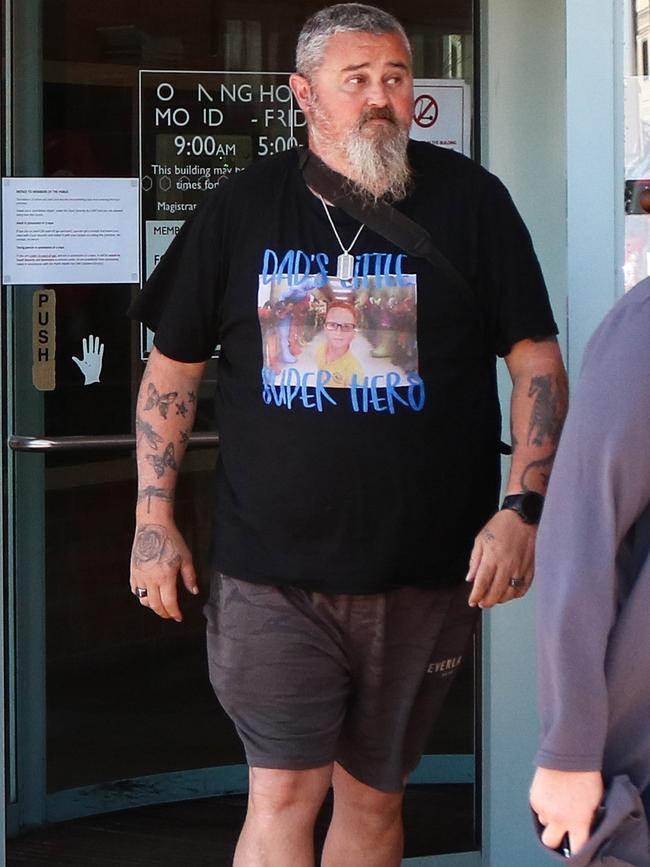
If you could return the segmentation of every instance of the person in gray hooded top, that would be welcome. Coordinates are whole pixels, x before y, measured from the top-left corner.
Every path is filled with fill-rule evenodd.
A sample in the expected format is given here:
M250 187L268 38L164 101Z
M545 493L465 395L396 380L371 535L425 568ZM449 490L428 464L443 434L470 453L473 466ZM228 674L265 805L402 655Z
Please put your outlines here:
M650 866L646 815L650 806L650 482L650 278L640 283L617 303L594 334L586 350L582 372L561 439L538 536L536 556L539 691L542 731L530 801L543 827L542 842L555 850L568 834L572 863ZM621 811L621 795L628 803L628 817L615 832L603 806Z

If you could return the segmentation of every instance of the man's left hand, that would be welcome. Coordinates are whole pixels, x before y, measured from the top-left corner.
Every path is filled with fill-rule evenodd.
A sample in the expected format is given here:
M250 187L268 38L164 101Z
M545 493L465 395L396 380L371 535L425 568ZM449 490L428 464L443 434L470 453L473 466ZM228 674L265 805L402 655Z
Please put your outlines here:
M532 583L534 567L534 549L537 527L523 522L519 515L507 508L496 513L477 535L470 559L470 565L466 580L474 584L468 605L486 608L524 596Z

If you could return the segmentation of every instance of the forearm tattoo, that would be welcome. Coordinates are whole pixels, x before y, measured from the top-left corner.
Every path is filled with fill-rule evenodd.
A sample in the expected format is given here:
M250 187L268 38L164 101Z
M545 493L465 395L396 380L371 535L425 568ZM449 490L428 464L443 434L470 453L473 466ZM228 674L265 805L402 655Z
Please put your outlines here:
M151 499L154 498L160 499L169 502L173 502L173 494L171 490L165 488L157 487L152 485L138 491L138 502L147 501L147 513L150 513Z
M156 450L158 449L158 445L164 441L164 438L156 432L152 425L138 416L136 416L136 432L143 435L150 447Z
M146 524L138 529L133 546L133 561L136 568L147 569L161 565L169 565L180 564L181 558L173 542L170 538L165 527L155 524Z
M549 453L527 463L520 476L520 483L522 490L546 490L563 425L567 401L567 391L563 378L549 374L531 378L528 395L533 401L527 433L527 446L546 447L550 449ZM516 440L513 436L513 447L516 447Z
M546 490L556 453L556 448L549 455L544 458L530 462L523 470L520 481L522 491L534 490L542 492Z
M190 412L189 406L196 404L196 395L194 391L187 391L187 403L182 398L177 401L179 391L162 392L145 371L144 386L141 387L141 395L146 394L146 398L140 397L140 407L143 414L136 414L135 426L139 446L143 440L154 451L144 455L144 459L154 470L156 479L160 480L167 475L168 471L177 472L179 461L176 450L178 446L181 456L190 438L191 425L177 432L175 423L169 433L178 436L178 443L169 440L163 450L164 437L150 420L144 417L145 413L157 410L160 417L166 422L170 422L170 409L175 406L175 414L184 419ZM147 499L147 510L150 511L152 497L167 497L163 492L167 489L151 486L138 493L138 500ZM165 426L161 423L165 434Z
M534 397L534 401L529 424L528 435L528 444L542 446L547 438L553 446L557 446L562 428L563 418L563 409L557 387L554 391L553 375L549 374L532 378L528 393L528 397Z
M169 407L175 400L179 393L175 391L164 393L160 393L155 384L151 381L147 387L147 397L144 404L144 411L148 411L157 408L161 416L166 419L168 415Z
M165 475L168 468L173 471L178 471L178 465L175 456L175 447L173 442L169 442L162 455L158 454L147 454L146 459L152 466L158 479Z
M147 384L146 395L143 405L143 412L149 412L155 408L164 420L168 419L170 407L175 406L176 415L184 418L190 411L189 407L196 404L197 399L194 391L187 391L187 402L181 398L177 403L178 391L173 391L162 393L155 383L149 381L149 373L146 369L141 386L141 392L145 383ZM149 422L140 417L136 417L136 431L144 435L151 448L157 449L163 439ZM187 442L184 431L181 437L181 442Z

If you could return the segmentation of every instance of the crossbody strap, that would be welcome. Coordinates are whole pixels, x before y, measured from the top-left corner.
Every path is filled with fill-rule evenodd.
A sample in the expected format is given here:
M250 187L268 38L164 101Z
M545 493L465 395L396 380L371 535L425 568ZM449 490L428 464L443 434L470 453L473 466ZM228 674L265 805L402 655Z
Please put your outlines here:
M483 338L487 357L487 340L484 319L474 292L468 281L440 250L434 244L428 232L420 225L386 202L380 200L372 204L354 191L347 178L333 170L307 148L301 148L298 152L300 169L307 186L337 207L413 257L426 259L438 272L443 273L451 284L457 288L476 315L479 332ZM512 454L512 447L502 441L498 447L502 454Z
M474 293L468 281L439 249L434 244L428 232L420 225L385 201L380 200L372 204L355 192L346 178L326 165L321 159L305 147L299 150L299 163L306 185L333 204L411 256L426 259L437 270L445 274L448 280L461 290L472 305L478 305Z

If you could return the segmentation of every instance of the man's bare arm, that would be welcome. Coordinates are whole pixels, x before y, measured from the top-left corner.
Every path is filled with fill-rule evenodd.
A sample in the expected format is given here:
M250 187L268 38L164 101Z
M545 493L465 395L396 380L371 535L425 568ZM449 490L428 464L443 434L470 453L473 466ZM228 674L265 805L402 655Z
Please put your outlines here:
M556 338L541 340L523 340L514 345L506 360L513 383L511 406L511 425L513 452L506 493L529 491L545 494L567 408L568 396L567 378ZM525 524L515 512L504 510L496 513L477 536L471 558L467 580L474 583L470 604L486 608L526 594L533 577L536 526ZM511 578L524 579L521 587L512 587L509 583Z
M147 590L140 602L165 619L183 620L177 598L177 582L179 571L187 589L193 593L198 592L192 556L174 521L174 505L177 477L195 419L197 391L205 369L205 362L193 364L178 362L168 358L154 348L145 369L136 404L136 446L138 477L138 496L136 510L136 528L131 560L131 590Z
M522 341L515 345L506 360L513 383L511 407L511 429L513 452L506 493L512 493L530 490L545 494L568 406L568 388L566 375L556 338L551 338L541 341Z

